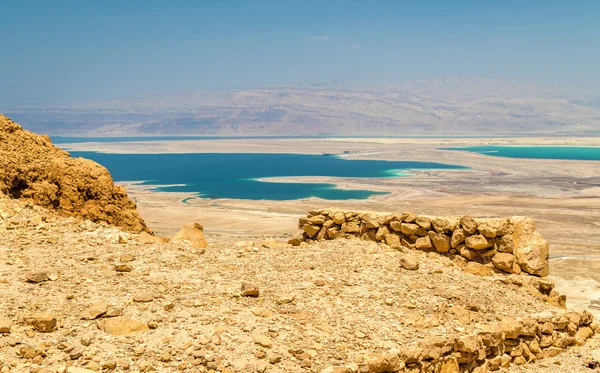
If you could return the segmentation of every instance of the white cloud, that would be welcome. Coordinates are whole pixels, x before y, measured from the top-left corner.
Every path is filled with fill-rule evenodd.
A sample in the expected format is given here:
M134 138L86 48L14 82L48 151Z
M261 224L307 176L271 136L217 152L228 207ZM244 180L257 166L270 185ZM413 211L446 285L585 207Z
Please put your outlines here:
M310 37L306 37L306 40L318 40L320 41L329 40L332 38L329 36L312 36Z

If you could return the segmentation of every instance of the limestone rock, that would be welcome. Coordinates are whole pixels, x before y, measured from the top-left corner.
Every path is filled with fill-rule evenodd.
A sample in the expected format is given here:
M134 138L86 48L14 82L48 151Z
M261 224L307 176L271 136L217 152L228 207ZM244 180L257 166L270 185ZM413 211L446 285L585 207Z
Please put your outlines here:
M416 224L408 223L401 223L401 225L400 229L402 233L408 236L417 236L422 237L427 236L427 231L423 228Z
M115 271L120 272L130 272L134 269L133 268L130 264L124 263L126 264L119 264L115 265Z
M108 307L107 303L104 301L100 301L92 304L82 312L81 316L83 319L87 319L89 320L97 318L105 314L106 314Z
M519 337L522 333L523 329L523 324L519 321L511 317L504 317L501 321L500 326L504 335L506 339L515 339Z
M203 226L197 223L187 223L182 227L180 231L173 236L170 241L172 243L188 243L194 248L198 249L207 247L207 242L204 236L203 231Z
M460 228L454 230L451 237L451 248L456 248L464 242L466 238L466 235L464 230Z
M288 240L288 244L290 244L293 246L300 246L300 244L304 241L304 237L303 234L299 234L295 235L291 238Z
M137 294L133 297L133 301L137 303L141 303L152 302L154 298L153 294L147 291L142 292Z
M460 225L464 231L468 233L469 234L473 234L476 232L478 224L477 223L471 216L463 216L460 220Z
M379 227L375 235L375 239L378 241L380 241L384 240L387 235L391 233L390 232L387 226L383 225Z
M402 222L395 220L394 220L390 222L389 225L391 229L397 232L401 232L402 230Z
M340 211L336 212L332 215L332 219L335 224L340 225L344 223L345 221L345 214L342 212L338 212Z
M400 258L399 263L401 267L407 270L418 270L419 268L419 264L418 260L415 256L406 254L408 255L404 255Z
M10 333L12 324L12 322L9 318L2 316L0 316L0 334L5 333Z
M431 221L429 218L423 217L418 217L415 221L416 224L427 230L430 230L431 228Z
M464 245L460 245L457 249L458 253L463 257L471 261L477 260L479 256L479 252L473 249L468 248Z
M514 245L513 236L511 235L506 235L496 238L495 242L497 251L500 252L513 254L514 250Z
M421 237L416 240L415 245L417 249L422 250L428 250L432 248L432 244L431 240L429 236L424 236L426 237Z
M547 242L536 229L535 224L531 218L523 218L517 223L513 234L514 246L514 253L516 262L524 272L542 277L547 276L549 272L549 248Z
M439 253L446 253L450 250L451 240L448 236L442 233L438 233L431 231L429 233L429 237L435 248Z
M463 336L457 339L457 350L463 352L472 354L477 353L481 350L485 349L482 339L477 335L466 335L468 336Z
M451 224L449 220L445 218L438 218L433 220L432 220L431 224L434 229L439 233L445 233L451 230L452 230Z
M26 319L26 322L32 326L36 330L39 332L45 332L43 333L55 331L57 327L57 321L56 317L51 314L44 313L42 314L36 314Z
M514 256L514 255L506 253L496 253L492 258L492 262L497 269L510 273L513 272Z
M392 233L385 235L385 243L390 246L394 246L399 245L401 244L400 237L396 234Z
M344 232L349 233L356 233L360 232L360 227L358 223L357 222L349 221L351 222L346 221L348 222L342 224L342 228L340 229Z
M483 276L489 276L493 275L493 271L491 268L476 262L468 262L465 268L465 271L476 275Z
M449 337L432 337L419 341L419 346L423 351L421 356L425 359L438 359L453 350L455 341Z
M113 318L102 319L99 323L99 327L105 332L109 334L117 336L121 335L125 335L149 330L148 325L142 322L134 320L129 318L123 317L117 317Z
M258 286L248 283L244 282L241 286L241 292L242 296L251 297L258 297L260 292Z
M272 339L270 337L263 335L259 335L254 338L254 341L256 344L266 348L271 348L273 345Z
M364 227L367 229L379 228L380 224L380 223L377 218L367 214L363 216Z
M136 209L135 203L128 197L124 188L116 185L107 169L95 162L82 158L71 158L68 153L54 146L48 136L35 134L25 130L10 119L0 114L0 137L2 141L0 148L0 191L10 197L28 200L38 205L55 210L62 214L74 216L96 222L106 222L132 232L149 231Z
M45 272L31 272L26 275L26 281L30 283L38 283L46 281L49 281L49 277L47 273Z
M487 238L494 238L497 236L498 232L498 227L495 221L487 221L483 223L482 223L477 226L477 230L484 236Z
M467 247L472 249L479 250L483 250L491 248L493 246L493 242L489 240L484 236L480 234L478 235L474 235L466 238L465 243Z

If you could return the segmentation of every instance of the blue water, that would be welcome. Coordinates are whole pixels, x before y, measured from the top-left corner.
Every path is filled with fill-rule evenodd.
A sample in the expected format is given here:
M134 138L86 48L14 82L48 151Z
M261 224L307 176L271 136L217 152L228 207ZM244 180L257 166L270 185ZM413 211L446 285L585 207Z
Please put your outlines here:
M486 155L503 157L516 158L545 159L568 160L587 160L600 161L600 147L584 147L562 146L473 146L475 147L452 148L443 148L443 150L458 150L474 152Z
M105 166L111 173L115 181L142 181L148 185L156 185L158 190L177 192L192 192L206 198L228 198L262 200L292 200L306 198L313 196L331 200L364 199L370 196L385 193L366 190L345 190L336 188L335 185L323 183L274 183L255 180L255 178L297 176L324 176L354 178L380 178L393 177L402 172L413 169L464 169L466 167L436 163L399 161L361 160L348 160L335 156L288 154L203 153L183 154L114 154L91 152L71 152L71 156L89 158Z

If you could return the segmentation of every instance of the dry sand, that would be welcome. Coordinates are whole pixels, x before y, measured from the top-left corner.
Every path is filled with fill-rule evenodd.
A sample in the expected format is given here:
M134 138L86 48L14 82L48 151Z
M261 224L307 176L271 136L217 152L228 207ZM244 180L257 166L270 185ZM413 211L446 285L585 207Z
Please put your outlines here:
M599 315L600 311L589 302L600 298L600 162L501 158L466 152L437 150L441 147L497 144L506 145L572 145L599 146L600 138L556 138L486 139L444 138L397 139L342 138L338 139L275 139L158 141L134 143L87 143L64 145L71 150L92 150L122 153L135 152L147 153L170 152L255 152L274 153L341 154L350 159L373 159L431 161L468 166L470 170L414 171L412 176L381 179L357 178L304 177L276 178L268 181L329 182L341 187L386 191L391 194L371 197L367 200L331 201L314 198L292 201L257 201L226 199L210 200L180 193L153 192L147 187L126 183L129 194L136 199L141 214L152 229L159 235L171 235L185 222L194 220L204 224L209 242L223 243L267 237L284 238L296 232L297 219L311 209L332 208L355 210L396 211L411 210L420 214L494 216L527 215L535 219L541 232L551 244L552 265L550 274L561 292L567 294L570 306L578 309L587 308Z

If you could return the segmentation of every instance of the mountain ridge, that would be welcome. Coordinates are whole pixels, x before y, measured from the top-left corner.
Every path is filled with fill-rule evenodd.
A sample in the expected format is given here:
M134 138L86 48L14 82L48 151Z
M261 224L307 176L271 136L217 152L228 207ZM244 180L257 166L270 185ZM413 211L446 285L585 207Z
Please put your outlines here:
M600 93L589 89L567 88L484 79L467 80L447 79L436 81L424 81L389 83L368 87L355 87L339 82L311 85L275 86L225 92L189 91L165 95L142 96L87 103L74 103L69 106L36 108L32 107L10 108L7 112L32 130L51 134L142 135L146 134L215 135L365 135L397 136L402 135L500 135L539 134L600 135Z

